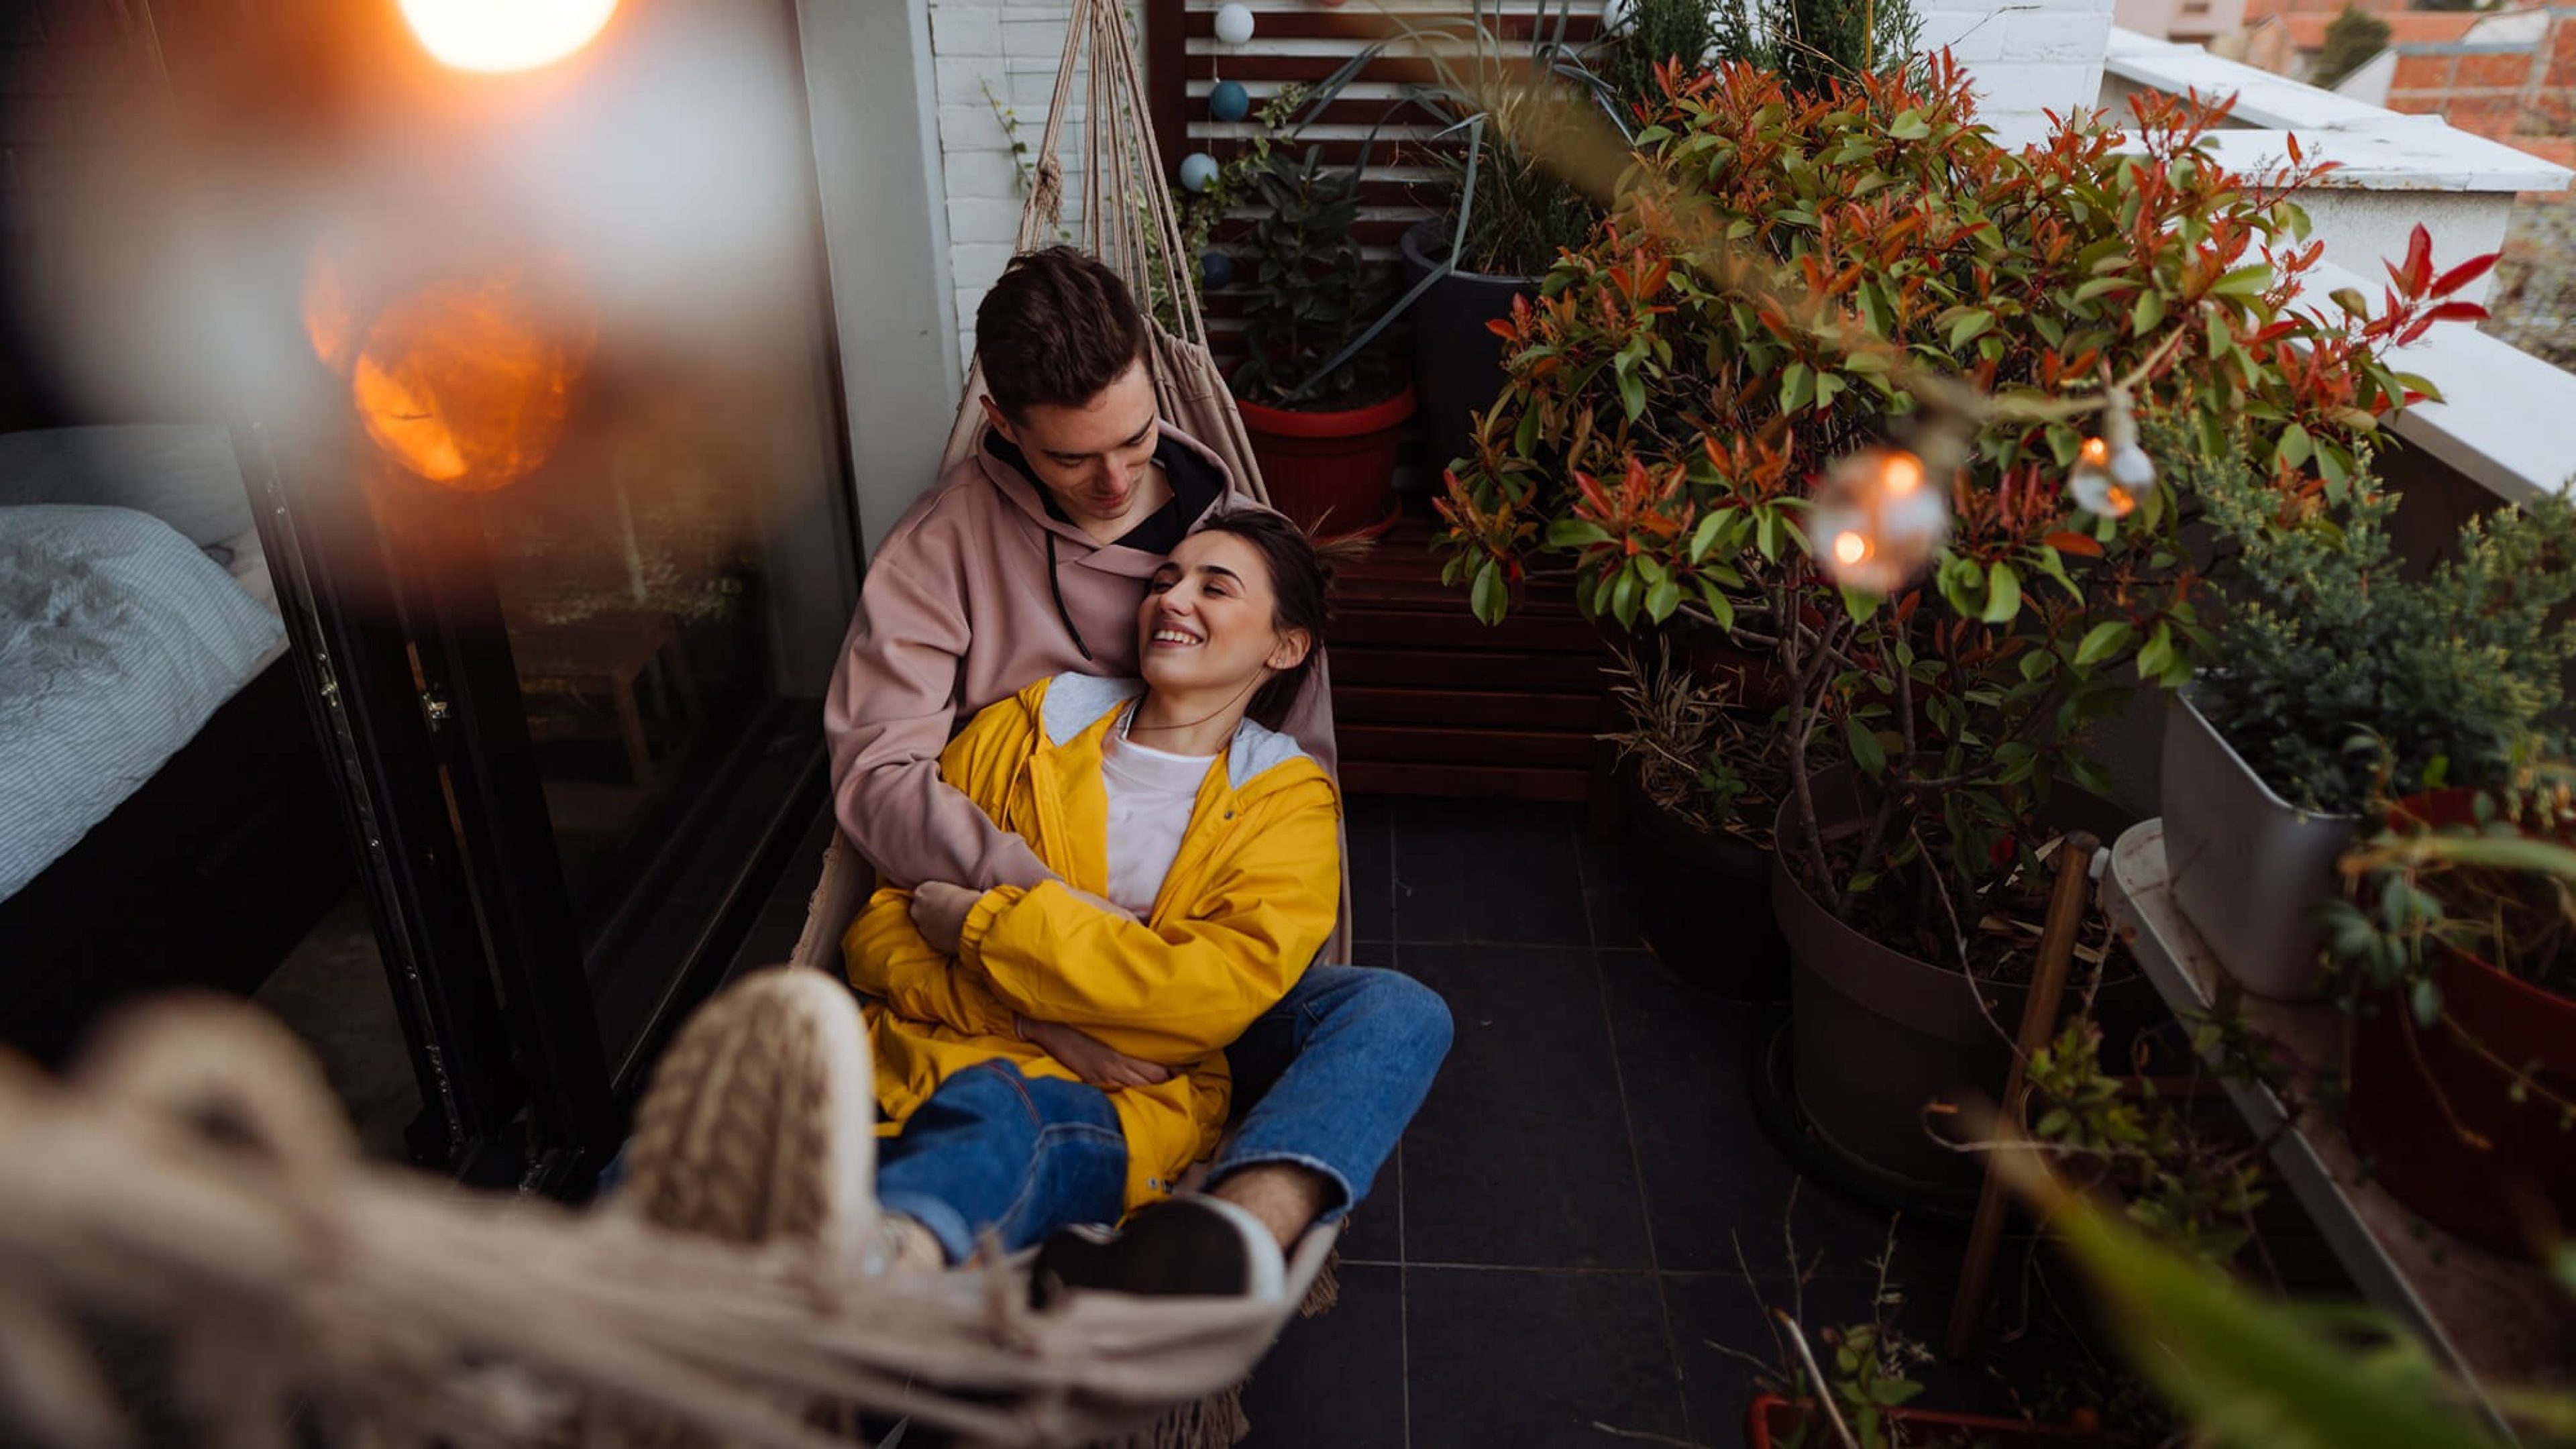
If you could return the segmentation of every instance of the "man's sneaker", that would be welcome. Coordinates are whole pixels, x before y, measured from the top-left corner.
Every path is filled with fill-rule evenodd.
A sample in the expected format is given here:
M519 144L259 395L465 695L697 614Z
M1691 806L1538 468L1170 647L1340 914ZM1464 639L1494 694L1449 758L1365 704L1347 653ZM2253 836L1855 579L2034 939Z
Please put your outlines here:
M1075 1292L1094 1291L1136 1295L1277 1298L1284 1292L1285 1269L1281 1252L1266 1228L1245 1209L1217 1198L1190 1193L1139 1209L1122 1228L1086 1225L1059 1230L1042 1245L1032 1269L1031 1300L1042 1309Z

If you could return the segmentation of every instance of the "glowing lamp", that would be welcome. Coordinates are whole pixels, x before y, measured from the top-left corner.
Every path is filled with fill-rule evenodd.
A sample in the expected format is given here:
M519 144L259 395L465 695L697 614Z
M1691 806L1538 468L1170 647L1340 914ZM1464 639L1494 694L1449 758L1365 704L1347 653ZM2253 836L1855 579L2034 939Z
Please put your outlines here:
M1835 462L1820 479L1814 494L1810 536L1827 540L1820 563L1831 578L1851 588L1884 595L1894 592L1923 569L1946 536L1949 514L1938 489L1927 487L1928 474L1921 457L1900 449L1880 449L1849 455Z
M1215 16L1214 27L1216 38L1227 45L1241 45L1251 40L1256 29L1252 11L1245 4L1229 3L1220 7Z
M498 73L529 70L552 64L578 51L600 33L615 10L618 0L398 0L402 14L425 49L442 63L463 70Z

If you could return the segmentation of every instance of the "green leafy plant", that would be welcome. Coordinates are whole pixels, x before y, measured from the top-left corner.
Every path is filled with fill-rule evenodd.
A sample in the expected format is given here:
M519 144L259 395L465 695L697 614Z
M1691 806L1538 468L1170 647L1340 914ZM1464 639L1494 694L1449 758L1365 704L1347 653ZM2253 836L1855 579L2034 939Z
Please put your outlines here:
M2452 955L2465 956L2561 996L2576 997L2576 819L2576 766L2553 762L2522 770L2511 784L2475 793L2467 822L2433 824L2410 814L2403 800L2379 799L2372 806L2376 830L2342 862L2353 890L2321 907L2327 959L2349 1009L2367 1010L2392 997L2422 1029L2441 1027L2504 1073L2514 1102L2541 1101L2557 1111L2562 1129L2576 1129L2576 1102L2522 1063L2503 1059L2446 1011L2438 970Z
M1906 0L1854 4L1847 0L1726 0L1714 9L1717 49L1727 57L1779 75L1792 94L1824 94L1834 85L1912 63L1920 35L1920 21Z
M2300 809L2357 814L2377 790L2397 797L2440 785L2493 786L2565 727L2564 671L2576 661L2576 506L2549 496L2462 523L2453 554L2420 578L2405 569L2388 530L2398 500L2358 479L2348 488L2286 491L2230 459L2192 459L2192 481L2212 521L2239 552L2220 580L2228 610L2196 699L2213 724L2269 788Z
M2392 36L2391 27L2383 17L2348 4L2328 26L2310 80L2316 87L2331 88L2387 48Z
M1771 658L1786 688L1792 868L1827 907L1889 944L1977 970L1974 922L2011 904L1987 891L2030 872L2031 822L2056 781L2107 789L2084 747L2092 724L2122 708L2136 686L2183 683L2205 645L2200 578L2180 536L2192 499L2167 480L2119 519L2083 513L2064 488L2107 377L2126 379L2154 440L2267 459L2276 477L2348 482L2366 461L2379 416L2429 385L2390 369L2379 350L2430 325L2441 305L2413 277L2375 314L2356 296L2324 316L2291 306L2318 254L2293 197L2326 168L2300 159L2267 183L2228 172L2203 146L2224 109L2140 96L2126 130L2083 119L2018 152L1974 126L1966 76L1945 57L1802 97L1773 75L1734 65L1682 82L1636 137L1618 214L1504 324L1508 381L1442 499L1451 577L1490 622L1531 566L1571 564L1584 607L1625 627L1690 609ZM1892 435L1941 442L1963 390L1980 398L1966 438L1924 484L1947 493L1953 525L1913 583L1884 598L1837 585L1809 529L1808 478ZM1863 776L1869 801L1859 829L1827 838L1808 752Z
M1231 379L1239 397L1278 406L1324 409L1349 407L1373 401L1389 392L1390 366L1382 349L1352 348L1393 295L1393 279L1384 265L1368 262L1352 232L1357 219L1360 166L1338 169L1326 166L1320 145L1298 152L1284 146L1264 151L1248 172L1254 192L1270 207L1254 224L1245 250L1255 262L1246 309L1246 358Z
M1622 716L1623 728L1603 737L1617 746L1620 762L1633 768L1641 791L1652 804L1701 833L1721 833L1761 849L1771 844L1771 824L1787 785L1777 714L1734 705L1725 686L1697 678L1686 662L1674 660L1670 637L1663 637L1651 662L1640 651L1620 650L1610 693Z

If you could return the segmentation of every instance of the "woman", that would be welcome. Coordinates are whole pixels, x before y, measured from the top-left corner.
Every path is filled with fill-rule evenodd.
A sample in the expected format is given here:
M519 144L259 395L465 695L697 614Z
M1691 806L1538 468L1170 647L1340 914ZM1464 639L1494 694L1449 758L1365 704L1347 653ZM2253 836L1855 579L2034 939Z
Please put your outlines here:
M977 893L941 883L880 889L843 940L852 981L865 994L882 1121L877 1187L898 1259L921 1268L964 1261L986 1231L1014 1250L1079 1224L1106 1223L1170 1197L1180 1173L1213 1149L1229 1108L1224 1047L1294 986L1338 921L1340 800L1328 773L1274 726L1310 667L1323 624L1326 572L1309 539L1278 514L1249 511L1220 515L1183 541L1151 582L1138 614L1142 682L1060 674L980 713L941 755L942 776L1030 845L1059 881ZM1183 1242L1167 1291L1276 1292L1279 1250L1251 1215L1210 1197L1159 1210L1160 1237ZM1076 1232L1051 1241L1038 1273L1081 1285L1088 1239Z

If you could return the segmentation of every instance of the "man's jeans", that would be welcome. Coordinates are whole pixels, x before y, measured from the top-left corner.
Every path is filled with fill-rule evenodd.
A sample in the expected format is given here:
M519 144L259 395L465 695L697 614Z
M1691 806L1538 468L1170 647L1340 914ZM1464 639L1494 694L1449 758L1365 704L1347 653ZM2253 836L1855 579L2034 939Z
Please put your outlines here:
M1024 1075L1008 1061L988 1061L950 1075L914 1112L897 1138L880 1140L876 1186L884 1210L912 1218L937 1238L951 1264L967 1261L981 1232L993 1230L1005 1251L1016 1251L1074 1223L1115 1223L1123 1211L1127 1153L1118 1117L1105 1092L1080 1082Z
M1292 1163L1320 1173L1336 1190L1320 1221L1336 1221L1364 1197L1429 1088L1451 1039L1451 1017L1438 995L1407 976L1383 969L1317 965L1227 1051L1237 1103L1252 1102L1214 1166L1209 1185L1250 1167ZM1115 1111L1104 1093L1081 1083L1025 1076L1007 1063L989 1062L948 1078L905 1124L901 1136L881 1142L876 1190L885 1210L914 1218L937 1238L953 1264L969 1257L979 1232L991 1228L1006 1251L1018 1250L1071 1223L1116 1222L1122 1211L1126 1154Z
M1240 1122L1212 1167L1211 1187L1248 1167L1292 1163L1320 1173L1337 1191L1320 1221L1336 1221L1367 1196L1375 1177L1427 1094L1451 1042L1452 1019L1440 995L1409 977L1389 969L1319 964L1309 968L1289 995L1255 1022L1227 1052Z

